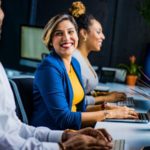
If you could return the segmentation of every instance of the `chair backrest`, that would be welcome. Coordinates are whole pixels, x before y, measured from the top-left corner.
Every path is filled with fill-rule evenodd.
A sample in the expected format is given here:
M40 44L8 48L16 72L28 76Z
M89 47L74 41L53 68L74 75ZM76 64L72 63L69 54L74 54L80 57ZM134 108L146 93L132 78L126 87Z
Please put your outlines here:
M33 100L32 102L33 94L32 96L33 83L34 77L32 76L17 76L19 77L14 77L10 79L10 83L15 96L16 104L19 109L17 112L19 118L25 123L29 124L33 110Z

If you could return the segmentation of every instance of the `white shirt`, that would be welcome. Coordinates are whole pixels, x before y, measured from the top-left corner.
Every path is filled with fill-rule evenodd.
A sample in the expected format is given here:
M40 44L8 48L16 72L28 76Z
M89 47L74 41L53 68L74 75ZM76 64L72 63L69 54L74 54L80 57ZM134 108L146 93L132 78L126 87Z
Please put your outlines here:
M79 64L80 64L82 77L85 90L86 95L87 94L91 92L98 84L98 77L95 71L88 60L82 56L82 55L79 50L77 50L73 53L73 57L74 57L78 60ZM86 96L86 102L87 106L89 104L95 104L95 101L93 96Z
M45 127L40 127L36 128L32 126L29 126L21 122L16 115L15 109L16 109L14 98L10 85L5 72L1 63L0 64L0 149L15 150L25 150L23 149L32 150L34 149L39 150L59 150L59 147L57 143L61 141L61 139L63 131L52 131Z

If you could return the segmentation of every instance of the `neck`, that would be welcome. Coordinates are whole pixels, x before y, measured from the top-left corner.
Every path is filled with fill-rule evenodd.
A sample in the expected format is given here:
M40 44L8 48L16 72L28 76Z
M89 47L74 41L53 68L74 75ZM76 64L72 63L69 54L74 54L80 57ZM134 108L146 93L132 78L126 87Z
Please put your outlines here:
M83 44L79 45L77 48L81 53L83 57L87 58L90 52L90 50L88 50L88 48Z
M66 69L68 73L70 71L71 65L71 57L69 58L62 58L63 61Z

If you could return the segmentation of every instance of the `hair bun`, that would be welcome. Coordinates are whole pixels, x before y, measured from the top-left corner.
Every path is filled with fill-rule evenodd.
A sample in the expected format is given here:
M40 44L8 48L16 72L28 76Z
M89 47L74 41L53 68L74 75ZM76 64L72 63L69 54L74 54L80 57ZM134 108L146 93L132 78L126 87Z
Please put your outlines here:
M85 14L86 10L85 6L84 5L81 1L75 1L77 2L73 2L71 8L69 9L69 13L70 12L72 16L77 18L82 15Z

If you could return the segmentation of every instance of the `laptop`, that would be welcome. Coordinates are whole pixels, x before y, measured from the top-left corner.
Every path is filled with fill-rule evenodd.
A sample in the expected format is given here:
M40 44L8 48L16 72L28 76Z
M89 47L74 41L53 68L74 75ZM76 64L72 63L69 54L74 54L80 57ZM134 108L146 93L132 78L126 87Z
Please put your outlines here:
M114 118L110 119L106 119L103 121L110 122L119 122L132 123L149 123L150 119L150 110L146 113L139 113L139 119L120 119Z
M119 106L124 106L131 107L135 107L135 105L134 98L132 97L127 97L126 101L122 101L114 102L113 103ZM94 90L97 92L106 92L104 95L107 95L107 91L108 93L109 91L109 87L100 85L96 86L96 88Z
M113 146L112 150L124 150L125 146L125 140L121 140L123 139L119 140L114 140L113 143L114 146Z
M133 97L127 97L127 100L123 101L121 101L115 102L116 105L121 106L134 107L135 107L135 102Z

